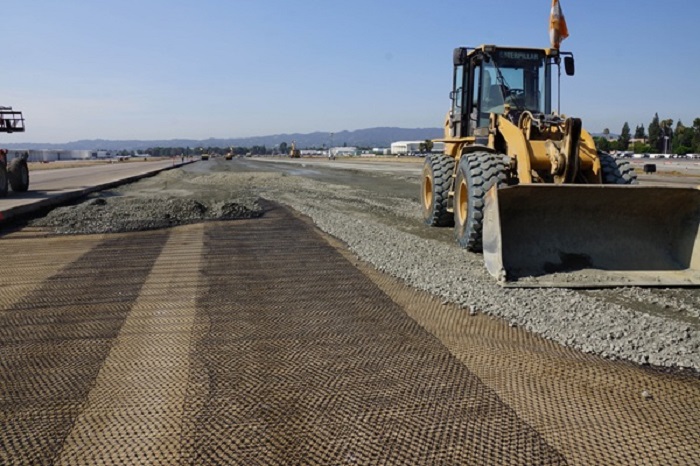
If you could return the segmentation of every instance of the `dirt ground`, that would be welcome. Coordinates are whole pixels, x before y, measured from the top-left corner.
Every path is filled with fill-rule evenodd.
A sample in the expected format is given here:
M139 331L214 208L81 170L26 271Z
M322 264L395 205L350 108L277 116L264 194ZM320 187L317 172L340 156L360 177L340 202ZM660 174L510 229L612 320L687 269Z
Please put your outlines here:
M311 220L279 205L261 202L265 215L255 219L201 222L182 226L116 234L46 235L46 231L27 229L4 239L15 272L2 276L0 298L0 420L0 463L50 465L95 464L435 464L552 465L575 464L692 464L698 453L695 439L699 431L700 379L591 356L538 337L524 329L479 312L471 312L414 289L359 260L339 240L320 233Z
M693 464L698 456L700 377L692 368L698 351L700 295L693 289L515 290L500 288L484 270L482 257L455 247L451 229L428 228L419 221L417 162L348 162L345 169L329 168L320 161L270 162L214 159L167 171L60 209L2 238L13 273L0 277L0 456L1 464L495 464Z

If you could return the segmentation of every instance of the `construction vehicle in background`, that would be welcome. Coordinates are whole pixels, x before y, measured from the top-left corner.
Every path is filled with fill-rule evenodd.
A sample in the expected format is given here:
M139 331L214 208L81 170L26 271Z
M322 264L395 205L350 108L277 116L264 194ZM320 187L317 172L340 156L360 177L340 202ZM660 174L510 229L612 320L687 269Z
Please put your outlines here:
M225 160L232 160L234 156L234 148L232 147L231 146L229 150L225 155Z
M444 126L444 154L433 154L426 159L422 173L421 198L424 222L433 226L453 226L458 244L470 251L483 252L487 271L505 286L532 286L595 287L636 285L659 286L700 284L700 189L637 186L636 174L629 163L597 150L593 138L582 126L582 120L560 114L552 108L552 75L561 76L562 61L567 75L574 75L574 56L557 48L537 49L483 45L475 48L459 47L453 53L454 69L450 108Z
M292 141L291 148L289 154L290 157L293 158L300 158L301 156L300 150L296 148L295 141Z
M26 152L8 161L8 151L4 149L0 149L0 197L5 197L8 193L8 185L16 192L27 192L29 185L28 155ZM23 132L25 131L24 119L21 111L12 110L12 107L0 107L0 132L4 133Z

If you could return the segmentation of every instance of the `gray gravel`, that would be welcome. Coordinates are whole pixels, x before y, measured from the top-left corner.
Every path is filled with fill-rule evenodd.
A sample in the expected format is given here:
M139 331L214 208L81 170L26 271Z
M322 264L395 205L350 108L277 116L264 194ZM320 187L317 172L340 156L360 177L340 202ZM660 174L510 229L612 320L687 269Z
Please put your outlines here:
M700 329L697 321L699 302L697 293L689 302L681 303L672 298L660 297L648 289L632 288L588 292L560 289L504 289L497 285L484 268L482 257L441 241L421 238L386 224L386 217L405 216L419 223L419 203L400 200L387 203L386 216L363 214L357 203L369 198L369 193L354 193L332 187L303 182L305 195L293 195L277 190L265 194L311 217L320 228L346 242L352 251L381 270L402 279L410 285L427 291L475 312L481 312L507 319L513 325L517 325L565 345L613 359L622 359L661 366L700 369ZM640 312L635 303L648 303L661 300L666 308L683 317ZM338 197L344 191L347 195L346 202L354 203L357 213L349 216ZM334 193L334 201L328 202L322 198L324 189ZM619 303L608 298L610 294L620 296ZM376 204L369 199L367 207Z
M227 192L198 192L187 188L180 174L162 173L155 184L163 183L164 189L152 188L152 180L145 180L137 184L104 192L90 196L86 201L76 205L56 208L44 217L33 221L32 226L52 228L57 234L88 234L139 231L163 228L210 220L229 220L260 217L264 212L253 196L229 196ZM178 189L167 189L168 183L179 183Z
M78 206L58 210L35 224L55 227L62 233L77 232L126 231L139 228L153 228L216 218L240 218L260 215L261 210L255 200L260 197L283 203L310 217L323 230L344 241L355 254L383 271L403 280L408 284L460 305L472 314L483 313L504 318L511 323L568 346L607 357L660 366L700 369L700 293L696 290L659 290L632 288L586 291L559 289L503 289L485 271L482 256L463 251L447 238L450 232L432 230L422 224L417 198L387 197L372 189L362 189L344 185L333 185L300 177L274 173L220 172L184 176L180 170L174 170Z
M234 202L207 205L192 199L171 199L157 200L123 197L93 199L72 208L65 207L54 210L45 217L33 222L33 226L50 227L60 234L83 234L124 232L150 230L209 220L224 220L259 217L263 211L259 209L252 209Z

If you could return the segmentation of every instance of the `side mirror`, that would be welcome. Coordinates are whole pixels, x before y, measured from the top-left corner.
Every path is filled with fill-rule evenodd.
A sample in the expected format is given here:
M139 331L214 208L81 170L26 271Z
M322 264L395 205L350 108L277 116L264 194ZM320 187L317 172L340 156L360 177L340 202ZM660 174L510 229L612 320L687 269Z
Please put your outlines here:
M454 49L453 54L453 64L456 66L462 65L465 63L465 59L467 54L467 49L464 47L459 47Z
M575 73L575 64L573 56L565 56L564 59L565 71L567 76L573 76Z

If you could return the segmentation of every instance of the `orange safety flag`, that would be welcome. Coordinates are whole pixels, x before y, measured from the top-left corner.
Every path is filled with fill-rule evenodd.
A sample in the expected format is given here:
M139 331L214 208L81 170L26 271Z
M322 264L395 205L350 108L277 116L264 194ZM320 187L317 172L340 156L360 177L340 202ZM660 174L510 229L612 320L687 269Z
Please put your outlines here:
M561 42L569 36L567 25L560 5L558 0L552 0L552 6L551 10L549 31L550 35L550 41L553 48L559 49Z

